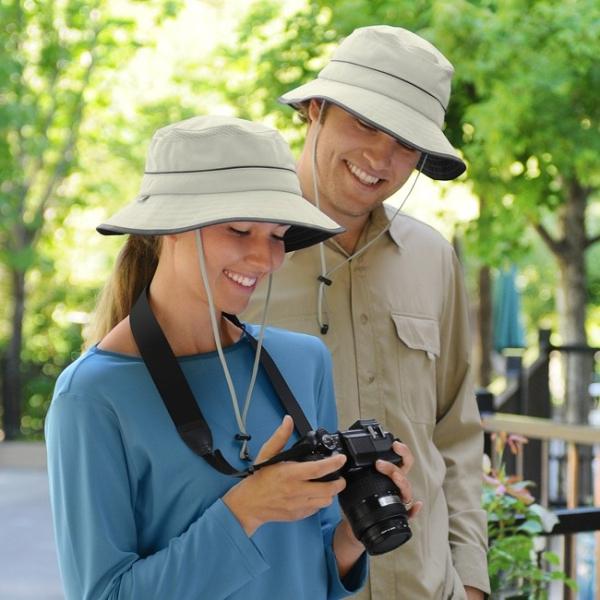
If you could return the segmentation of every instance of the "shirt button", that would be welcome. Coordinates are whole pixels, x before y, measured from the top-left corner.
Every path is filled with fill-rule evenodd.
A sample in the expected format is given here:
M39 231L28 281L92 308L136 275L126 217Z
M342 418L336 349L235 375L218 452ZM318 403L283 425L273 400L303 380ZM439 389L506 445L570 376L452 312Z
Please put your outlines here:
M363 325L367 323L368 321L368 316L364 313L360 315L360 321Z
M375 378L376 377L372 374L368 376L367 381L370 384L374 382Z

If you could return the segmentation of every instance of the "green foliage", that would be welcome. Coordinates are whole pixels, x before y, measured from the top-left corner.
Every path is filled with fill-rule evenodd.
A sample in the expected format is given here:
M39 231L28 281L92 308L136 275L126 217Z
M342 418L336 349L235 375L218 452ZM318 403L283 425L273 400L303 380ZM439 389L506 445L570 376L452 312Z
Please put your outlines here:
M114 93L121 71L140 49L151 47L159 36L158 26L177 13L184 0L60 0L28 0L24 2L0 2L0 22L4 34L0 54L0 361L5 357L12 334L10 320L14 302L14 273L26 273L25 345L22 352L27 418L23 430L36 434L57 373L80 349L82 323L77 311L90 312L95 292L111 265L105 249L88 258L77 254L82 241L73 231L93 228L91 214L103 215L135 195L148 141L153 130L175 120L212 111L224 102L239 116L264 120L280 128L298 149L303 130L290 108L278 105L277 96L315 76L339 40L358 26L383 23L408 27L435 43L457 66L453 96L447 116L446 133L469 162L469 179L481 202L479 219L466 227L468 261L500 266L506 259L521 265L534 262L539 268L521 268L527 282L524 301L533 323L553 313L552 289L558 272L533 234L524 232L530 223L542 223L549 231L560 234L560 212L573 185L581 186L590 202L598 198L599 110L595 92L599 83L600 8L595 0L529 0L525 3L509 0L310 0L292 12L275 0L259 0L240 16L237 41L208 55L180 62L170 95L148 101L143 92L127 110L115 106ZM600 296L598 245L588 252L590 302ZM597 210L588 220L589 237L600 229Z
M4 35L0 51L0 217L0 306L0 365L5 366L4 378L13 380L20 375L25 389L26 414L22 422L22 433L40 435L43 417L57 374L81 347L81 325L56 318L60 312L76 306L89 306L94 292L90 286L71 286L61 273L54 274L54 265L70 250L55 239L68 216L76 206L92 206L105 200L111 174L101 172L85 152L101 135L113 118L110 108L112 97L111 78L140 48L151 44L154 27L176 12L183 2L158 0L122 3L105 0L29 0L25 2L0 2L0 21ZM22 325L25 343L21 349L8 344ZM139 16L150 29L139 27ZM17 314L24 306L23 324Z
M246 19L241 21L236 42L214 53L224 75L213 83L240 116L267 120L281 129L297 151L304 138L292 108L278 106L276 97L315 76L340 40L357 27L375 24L399 25L422 35L442 50L455 66L452 97L446 116L445 133L469 164L466 178L479 201L479 216L456 232L463 234L466 254L474 272L481 266L500 267L508 261L529 274L528 301L534 330L550 321L565 339L581 341L600 335L593 299L597 296L597 244L600 225L590 216L600 197L600 104L597 99L600 80L600 5L597 0L448 0L308 0L295 13L283 15L275 3L255 2ZM583 381L589 374L583 360L574 356L571 381ZM549 277L541 281L532 271L533 260L542 254L544 268L550 259ZM559 287L565 299L557 319L547 319L548 311L554 312L553 297ZM572 407L582 401L570 382L566 389L567 404ZM585 263L591 273L586 280ZM583 304L587 290L590 302ZM540 315L545 322L533 322Z
M462 117L449 132L451 139L462 149L469 164L469 176L483 204L481 217L469 232L473 246L488 264L499 264L507 258L518 260L529 247L521 242L526 223L543 224L567 201L575 186L584 187L591 201L600 188L598 169L593 166L600 154L600 137L598 133L600 110L595 94L600 78L600 68L596 58L600 50L600 7L595 0L572 1L559 4L545 0L530 1L525 11L521 2L438 2L433 29L438 41L454 60L457 67L453 103ZM551 227L557 238L561 233L557 227Z
M558 519L553 514L536 503L529 491L532 483L507 474L503 458L507 446L515 453L521 452L522 444L528 440L519 436L509 436L503 433L493 437L495 455L493 463L498 466L492 470L489 462L484 469L484 484L482 498L482 505L487 514L489 546L488 553L488 567L492 592L514 592L519 597L543 600L548 598L548 584L553 581L562 581L575 590L578 586L559 568L560 560L554 553L538 550L536 543L540 534L551 530Z
M591 200L600 188L600 176L596 167L600 151L600 105L595 94L600 80L600 5L594 0L576 0L558 4L552 0L530 0L525 11L521 1L438 0L434 2L345 0L323 1L311 0L294 14L283 17L278 3L255 2L244 20L240 22L237 43L217 50L214 59L223 66L223 77L213 82L241 117L271 119L278 127L289 130L291 110L277 105L278 95L314 77L340 39L361 25L388 24L410 28L436 44L452 61L456 68L452 99L447 115L446 134L464 154L469 166L468 176L481 203L481 215L467 230L469 249L485 264L499 266L504 260L519 261L531 247L522 234L531 223L543 223L564 203L574 184L585 187ZM291 132L289 136L296 144L300 136Z

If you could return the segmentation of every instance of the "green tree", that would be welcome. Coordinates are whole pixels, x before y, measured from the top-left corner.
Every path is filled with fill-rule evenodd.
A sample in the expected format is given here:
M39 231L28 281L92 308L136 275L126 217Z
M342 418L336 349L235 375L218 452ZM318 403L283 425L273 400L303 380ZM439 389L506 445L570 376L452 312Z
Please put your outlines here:
M275 102L279 94L315 76L334 45L356 27L374 24L401 25L419 33L439 47L454 63L456 70L453 95L447 115L446 134L462 150L469 165L468 179L480 201L480 216L469 229L470 250L478 255L483 267L522 260L527 250L525 228L534 228L556 261L560 275L558 291L559 330L564 344L586 344L586 303L588 295L585 253L600 237L587 231L586 208L600 192L600 173L597 167L600 150L599 122L600 108L597 97L600 81L600 6L596 0L572 0L560 3L549 0L435 0L430 2L386 0L309 0L304 7L283 19L277 2L257 2L240 25L238 43L220 50L216 58L224 67L220 90L243 117L272 119L278 126L289 128L289 119ZM586 414L591 365L581 354L569 355L567 373L568 421L581 422Z
M48 232L47 223L59 228L69 208L85 202L76 192L79 187L73 174L79 167L79 147L85 137L93 134L85 128L91 115L104 114L108 123L111 74L131 57L138 48L151 42L143 39L134 10L137 3L154 24L175 13L179 3L171 0L118 4L103 0L66 0L59 2L48 0L0 2L0 21L4 35L0 53L0 213L0 272L4 275L0 290L6 300L1 316L6 324L0 331L3 418L6 437L10 439L20 435L23 380L23 330L29 293L28 277L35 270L42 274L41 280L47 281L53 270L50 256L40 251L40 243ZM46 311L38 305L37 324L43 328ZM35 387L35 378L27 374L28 387ZM125 7L130 14L121 14Z
M457 65L456 94L459 103L460 121L452 131L455 141L463 150L468 161L474 191L486 203L476 224L476 248L489 265L523 257L524 228L533 227L556 261L559 277L557 304L562 343L586 345L586 310L590 291L586 271L586 253L600 238L590 231L588 207L600 194L600 172L597 167L600 154L600 106L596 98L600 83L600 5L594 0L581 0L559 3L546 0L487 2L461 2L437 2L432 28L438 43L454 58ZM566 357L567 420L579 423L587 420L591 361L585 355L576 353Z

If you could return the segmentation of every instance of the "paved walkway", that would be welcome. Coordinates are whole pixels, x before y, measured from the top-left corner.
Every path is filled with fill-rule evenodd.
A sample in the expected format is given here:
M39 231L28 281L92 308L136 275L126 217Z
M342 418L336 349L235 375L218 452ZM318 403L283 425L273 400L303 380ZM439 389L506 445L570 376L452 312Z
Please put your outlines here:
M36 468L24 468L0 467L0 600L64 600L57 565L50 512L47 475L44 469Z

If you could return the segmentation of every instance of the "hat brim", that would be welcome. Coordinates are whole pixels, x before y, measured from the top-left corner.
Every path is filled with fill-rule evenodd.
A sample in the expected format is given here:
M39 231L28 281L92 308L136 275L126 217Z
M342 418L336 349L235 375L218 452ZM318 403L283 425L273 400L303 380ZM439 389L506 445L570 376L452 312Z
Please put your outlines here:
M207 194L160 194L149 196L140 196L96 228L103 235L133 234L144 235L162 235L180 233L216 224L235 221L247 221L276 223L290 226L284 237L286 252L296 250L318 243L344 231L344 229L302 197L289 192L269 190L263 191L253 191Z
M466 170L466 166L437 124L414 109L390 97L361 87L327 79L315 79L288 92L280 97L279 101L297 108L299 104L312 98L324 99L337 105L403 142L427 154L427 158L422 169L423 173L436 180L450 180L459 176Z

